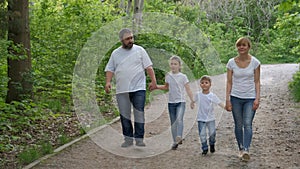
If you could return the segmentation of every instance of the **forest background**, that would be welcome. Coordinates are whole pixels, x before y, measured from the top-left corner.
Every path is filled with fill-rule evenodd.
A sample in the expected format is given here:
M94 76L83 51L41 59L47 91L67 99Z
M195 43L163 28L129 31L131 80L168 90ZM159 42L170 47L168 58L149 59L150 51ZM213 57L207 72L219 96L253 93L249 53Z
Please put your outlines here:
M29 12L30 44L30 72L22 76L33 86L30 92L22 95L16 99L8 100L9 84L10 78L8 70L9 66L9 60L19 61L28 59L28 55L16 55L12 51L24 51L24 46L14 43L9 37L9 25L7 21L9 17L9 4L19 0L0 0L1 25L0 36L0 156L0 168L14 167L16 168L27 164L44 155L52 152L56 148L86 133L88 129L79 121L75 112L72 94L72 80L76 60L85 44L92 34L107 24L125 16L133 16L133 11L128 10L132 1L118 0L29 0L28 8ZM236 56L235 41L242 36L248 36L252 41L253 45L251 54L257 57L263 64L286 63L298 63L300 59L300 5L299 0L251 0L245 1L227 0L149 0L144 2L142 12L154 12L168 14L180 17L199 28L217 52L222 64L226 64L229 58ZM199 56L188 45L181 43L179 39L155 34L140 34L135 39L136 43L148 49L155 48L179 55L192 71L196 79L207 72ZM95 84L98 105L103 119L98 120L94 127L105 124L119 115L113 103L113 94L109 95L105 94L104 89L105 82L103 70L112 50L121 45L117 42L107 53L100 65ZM298 103L300 100L300 72L297 72L289 84L290 91ZM163 83L164 72L156 69L156 75L159 83ZM21 88L15 90L26 90Z

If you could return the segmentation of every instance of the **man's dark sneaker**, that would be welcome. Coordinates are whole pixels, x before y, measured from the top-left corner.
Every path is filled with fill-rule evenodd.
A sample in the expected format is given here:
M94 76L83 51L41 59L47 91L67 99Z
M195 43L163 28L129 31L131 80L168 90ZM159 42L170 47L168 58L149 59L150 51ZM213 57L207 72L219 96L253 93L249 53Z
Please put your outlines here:
M144 142L142 141L144 140L136 140L136 146L145 147L146 146Z
M210 145L210 152L213 153L215 152L215 146L214 145Z
M133 145L133 141L126 141L122 143L121 146L121 147L125 148Z
M178 148L178 144L177 143L173 143L172 147L171 148L172 150L176 150Z
M203 156L207 155L208 151L209 150L203 150L202 153Z

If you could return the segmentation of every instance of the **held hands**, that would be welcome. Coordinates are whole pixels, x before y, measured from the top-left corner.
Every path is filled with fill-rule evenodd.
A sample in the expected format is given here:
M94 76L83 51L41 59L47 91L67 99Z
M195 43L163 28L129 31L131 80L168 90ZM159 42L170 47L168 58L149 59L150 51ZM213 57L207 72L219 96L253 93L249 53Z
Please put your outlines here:
M191 109L194 109L195 105L195 101L192 101L190 104Z
M157 89L157 85L155 81L154 83L153 80L149 85L149 90L152 91L156 89Z

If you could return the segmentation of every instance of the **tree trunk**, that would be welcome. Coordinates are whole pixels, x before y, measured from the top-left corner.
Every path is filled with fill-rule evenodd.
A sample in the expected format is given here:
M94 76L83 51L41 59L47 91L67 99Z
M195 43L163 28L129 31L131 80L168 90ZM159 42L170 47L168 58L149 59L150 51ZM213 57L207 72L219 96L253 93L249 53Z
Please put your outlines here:
M12 45L8 49L10 55L11 55L8 59L8 76L10 79L8 83L8 91L6 101L8 104L12 101L20 101L26 98L32 98L32 86L33 88L31 69L30 43L29 17L28 0L8 0L8 40L13 41Z
M133 18L134 16L133 21L133 32L137 35L138 35L138 31L140 27L141 29L142 23L142 14L144 2L144 0L135 0L134 3L134 14Z

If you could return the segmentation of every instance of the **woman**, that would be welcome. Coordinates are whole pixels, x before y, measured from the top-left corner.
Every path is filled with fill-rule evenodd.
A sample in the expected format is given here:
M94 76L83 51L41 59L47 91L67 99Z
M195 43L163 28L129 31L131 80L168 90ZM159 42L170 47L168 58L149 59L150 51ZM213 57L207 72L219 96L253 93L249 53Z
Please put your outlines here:
M247 38L243 37L238 39L236 43L236 47L238 52L238 56L230 59L227 64L227 75L226 98L226 111L232 111L235 127L235 135L240 153L239 156L242 160L247 161L250 159L249 150L252 138L252 124L255 113L259 106L260 98L260 61L249 53L251 46L251 41Z

